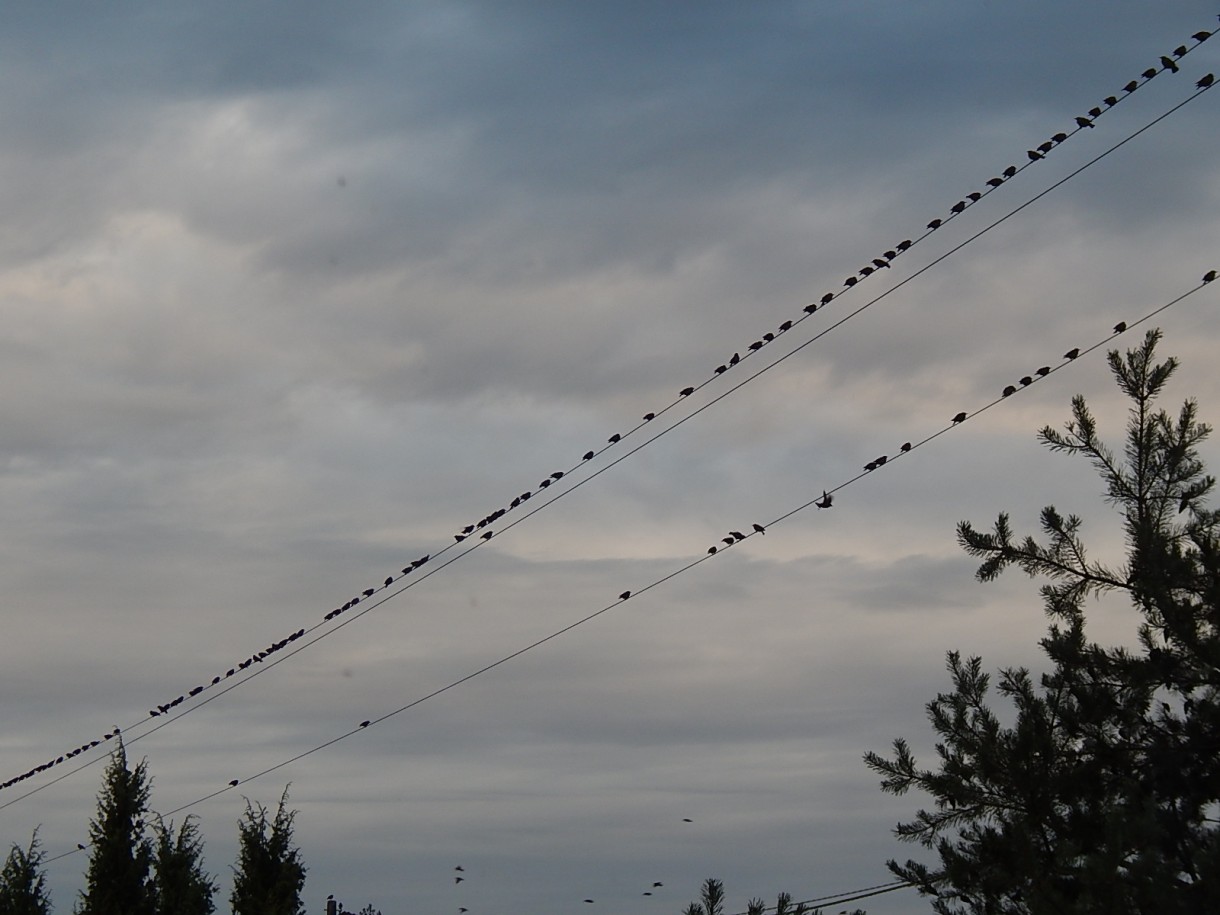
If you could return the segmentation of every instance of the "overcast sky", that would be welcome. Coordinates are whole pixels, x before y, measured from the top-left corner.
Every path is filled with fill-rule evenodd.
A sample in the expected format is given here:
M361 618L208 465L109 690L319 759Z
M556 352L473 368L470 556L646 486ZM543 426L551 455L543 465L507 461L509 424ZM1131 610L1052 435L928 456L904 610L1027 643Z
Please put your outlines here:
M1001 510L1031 534L1043 504L1082 515L1095 555L1121 560L1122 537L1091 468L1038 446L1036 429L1065 423L1072 395L1085 394L1114 442L1125 419L1103 353L1140 342L1145 324L838 492L832 510L787 513L996 398L1003 387L1189 290L1219 261L1220 96L1193 87L1220 64L1220 41L1198 45L1191 34L1217 26L1214 2L647 2L170 3L8 3L0 15L0 515L3 519L0 782L121 726L130 741L151 727L146 714L301 628L311 632L254 668L259 676L129 747L154 773L153 808L172 811L241 779L244 783L196 806L210 867L228 891L243 797L272 806L289 781L312 913L328 896L397 913L678 913L709 875L726 880L732 912L753 896L810 898L890 881L884 860L922 855L891 834L925 799L883 795L860 757L903 735L932 762L924 704L947 685L945 651L982 654L988 667L1039 663L1039 585L1015 572L984 586L954 540L958 520L988 527ZM1220 418L1218 283L1157 317L1165 352L1184 361L1165 406L1196 396L1206 420ZM87 840L101 763L0 810L0 840L25 844L35 826L52 856ZM810 345L812 339L1188 98L1176 113ZM1058 131L1071 137L926 238L925 226ZM532 517L517 508L457 546L453 535L565 471L530 507L625 458ZM359 728L608 606L608 612L470 681L363 730ZM70 912L88 860L79 852L50 865L56 911ZM1132 637L1130 608L1102 600L1089 617L1092 635L1110 643ZM757 522L768 530L620 603ZM99 755L98 749L0 793L4 804ZM906 890L861 902L874 914L927 910ZM843 281L906 238L918 243L851 289ZM719 377L712 371L785 322L805 318ZM395 584L320 628L324 615L390 576ZM1181 73L1138 76L1182 44ZM264 776L245 780L356 728L355 735ZM787 353L791 357L696 415L692 414ZM1074 122L1096 105L1107 109L1091 129ZM401 570L426 553L436 558L400 582ZM809 317L805 305L843 293Z

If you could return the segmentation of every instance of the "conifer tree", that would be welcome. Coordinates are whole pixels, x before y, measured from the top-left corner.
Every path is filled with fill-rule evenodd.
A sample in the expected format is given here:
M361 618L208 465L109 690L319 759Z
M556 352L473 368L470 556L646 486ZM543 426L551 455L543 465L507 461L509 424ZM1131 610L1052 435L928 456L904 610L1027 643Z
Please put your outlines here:
M990 534L960 523L959 541L968 553L983 560L976 577L989 582L1011 564L1047 581L1040 590L1052 624L1041 644L1051 668L1037 680L1025 669L1002 669L997 692L1015 708L1007 727L987 704L990 682L979 658L947 657L953 688L927 705L937 739L938 768L920 769L906 740L895 740L892 759L869 752L865 762L882 776L882 790L899 795L913 787L931 796L936 805L897 827L897 836L937 851L939 865L889 862L892 871L930 896L938 913L1191 913L1220 910L1220 621L1220 513L1203 507L1214 485L1197 454L1210 431L1188 399L1175 416L1154 407L1178 362L1154 359L1160 331L1150 331L1141 347L1109 355L1110 370L1132 405L1121 459L1098 437L1097 424L1082 397L1076 397L1065 433L1044 427L1039 437L1051 450L1087 458L1101 475L1108 501L1120 511L1126 538L1126 561L1114 567L1088 558L1081 535L1082 521L1048 506L1041 513L1043 540L1015 537L1003 513ZM1085 636L1085 600L1099 594L1124 595L1138 615L1138 647L1102 647Z
M0 873L0 915L49 915L51 908L44 870L44 855L35 830L28 849L23 849L14 843Z
M305 909L301 900L306 871L301 861L300 850L293 844L293 824L297 811L287 811L288 787L282 795L274 818L269 818L267 808L262 805L253 805L247 800L246 814L238 823L240 844L231 897L233 915L304 915Z
M152 853L151 844L145 834L145 820L151 787L145 760L132 769L128 768L125 748L121 739L104 774L96 818L90 822L91 851L86 878L86 887L80 898L77 915L154 915L150 875Z
M196 820L188 815L176 834L172 822L167 825L158 818L154 826L155 840L153 864L153 890L157 915L212 915L215 909L214 897L217 887L214 881L203 869L203 840L199 834Z

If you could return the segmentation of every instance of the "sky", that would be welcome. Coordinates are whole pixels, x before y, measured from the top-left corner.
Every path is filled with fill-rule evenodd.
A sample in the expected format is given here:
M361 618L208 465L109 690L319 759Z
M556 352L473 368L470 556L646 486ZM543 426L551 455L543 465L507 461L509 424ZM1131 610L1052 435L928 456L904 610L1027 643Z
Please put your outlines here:
M245 802L274 805L289 784L311 913L327 898L398 913L679 913L708 876L725 880L731 913L755 896L809 899L889 882L886 859L932 859L892 835L927 799L884 795L860 757L903 736L931 763L925 704L947 686L945 652L981 655L988 669L1041 663L1039 586L1016 571L983 585L954 537L959 520L987 528L1001 511L1031 534L1044 504L1081 515L1093 555L1121 562L1122 533L1090 466L1040 446L1036 430L1065 423L1073 395L1086 396L1112 443L1126 420L1104 356L1162 327L1161 351L1182 359L1164 406L1197 397L1204 421L1220 417L1218 283L1109 341L1111 331L1190 291L1219 263L1220 97L1194 83L1220 67L1220 42L1195 42L1220 11L1207 2L642 2L168 3L8 3L0 15L0 510L7 536L0 558L0 782L121 726L133 759L148 759L154 810L198 817L224 912ZM0 840L24 845L38 827L57 912L71 911L87 864L86 841L107 745L0 792ZM1131 641L1137 619L1120 601L1100 599L1089 610L1089 633L1108 644ZM1012 164L1022 170L933 233L923 228ZM859 902L875 915L929 910L907 889ZM218 677L223 681L172 710L189 713L155 732L148 711ZM453 536L528 491L537 496L458 543ZM231 679L228 668L303 628L308 633ZM973 416L1040 365L1063 368ZM1182 44L1181 72L1139 77ZM1072 173L1189 98L1189 103L1071 178ZM463 683L462 679L602 610L606 611ZM1059 132L1071 134L1036 163L1025 152ZM375 594L329 622L323 617L370 587ZM846 287L875 257L892 265ZM809 504L836 489L831 510Z

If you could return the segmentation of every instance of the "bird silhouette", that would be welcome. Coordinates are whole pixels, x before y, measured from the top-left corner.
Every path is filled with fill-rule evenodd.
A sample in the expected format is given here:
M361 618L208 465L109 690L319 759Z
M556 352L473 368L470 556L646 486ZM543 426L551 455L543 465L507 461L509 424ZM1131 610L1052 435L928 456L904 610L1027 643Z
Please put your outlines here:
M231 787L235 787L239 785L239 780L237 779L232 779L234 780L230 780L229 785Z
M364 597L368 597L373 595L375 589L369 588L371 589L366 589L362 592Z
M1098 107L1093 107L1087 112L1090 117L1096 118L1102 114L1102 110Z
M1073 360L1077 358L1080 352L1079 348L1073 348L1064 354L1063 358L1067 360Z
M734 366L739 363L741 358L739 353L735 352L729 361L729 366Z
M1045 141L1037 147L1038 151L1043 153L1047 153L1053 148L1054 144L1052 141Z
M790 320L785 320L778 328L779 333L786 332L791 329L794 323Z
M1214 281L1217 277L1217 270L1209 270L1202 278L1202 283L1206 284Z
M722 542L728 545L732 545L737 542L733 537L729 536L729 537L722 538Z
M653 882L652 887L655 888L659 888L663 886L662 882L656 881L658 882Z
M464 867L460 865L454 867L454 870L458 872L464 872Z
M1126 93L1130 93L1135 91L1138 87L1138 81L1132 80L1123 87L1123 91Z
M1092 121L1088 118L1081 116L1075 118L1076 123L1081 129L1086 127L1091 128L1095 127Z
M1184 56L1188 53L1188 49L1185 45L1181 45L1174 49L1173 54L1175 58L1180 58Z
M642 421L648 422L655 418L655 413L650 412L643 415Z
M1150 80L1156 76L1159 71L1154 68L1150 68L1142 72L1142 77L1146 80Z
M863 469L867 472L870 472L876 469L877 466L875 462L870 462L865 464Z
M584 454L582 460L587 461L592 459L595 455L594 451L590 450Z
M752 343L749 347L750 351L756 351L764 345L763 341L759 340Z
M1215 79L1214 74L1209 73L1196 82L1196 87L1200 89L1204 89L1209 87L1213 84Z
M1173 73L1179 72L1179 68L1175 61L1169 57L1163 55L1159 58L1163 68Z
M1108 96L1102 100L1107 107L1111 107L1117 104L1118 100L1116 96Z
M1201 42L1205 41L1210 37L1212 33L1207 31L1200 31L1191 36L1198 42L1202 43Z
M710 555L714 555L718 550L717 546L713 546L708 549L707 553Z
M679 396L684 397L688 396L694 392L694 387L686 387L680 391Z
M889 268L890 266L889 262L882 258L875 258L872 262L874 266L879 269L884 268Z
M77 848L80 850L85 850L86 846L83 844L77 843Z
M1041 153L1036 150L1030 149L1032 150L1027 150L1027 155L1030 161L1034 162L1044 158L1044 154Z
M820 304L824 305L827 304L833 300L836 294L828 292L821 297Z
M967 413L963 411L955 415L952 420L952 423L955 424L962 422L967 418Z
M1022 377L1019 382L1022 386L1026 386L1031 385L1033 381L1032 377L1027 375Z
M384 582L384 587L389 587L394 581L393 577L387 577Z
M1002 394L1003 397L1008 397L1015 393L1016 389L1013 385L1008 385L1003 389Z
M683 818L683 822L688 823L693 823L693 820L690 818Z
M866 266L859 271L860 277L866 277L872 274L876 270L870 266Z
M360 723L359 728L367 728L371 724L371 720L365 720Z
M817 508L822 509L827 509L832 506L833 496L824 490L822 499L814 503Z
M897 244L897 252L904 252L909 249L912 245L914 241L907 239Z
M803 310L805 314L812 314L816 311L818 307L818 303L811 303L806 305Z
M942 219L934 219L926 225L929 230L934 230L938 228L942 225Z
M455 885L460 883L464 881L465 878L461 876L455 876L454 879Z
M1049 374L1051 370L1049 366L1043 366L1036 370L1035 374L1044 377Z
M615 433L608 439L608 443L612 444L616 443L621 440L621 434Z
M900 447L900 451L904 453L910 451L912 447L911 442L904 442Z
M853 275L849 277L845 280L844 285L850 287L855 285L858 281L857 277Z
M1115 334L1120 334L1126 330L1127 326L1125 322L1120 322L1114 326L1113 330Z
M952 213L959 214L964 211L967 204L964 200L953 205L950 209Z
M752 527L755 532L765 535L766 531L764 526L757 523L753 523Z
M982 195L980 192L972 192L966 196L973 202L977 202L981 199Z
M744 533L737 531L729 531L730 535L736 540L740 541L745 539L747 537Z
M632 592L629 590L622 592L619 596L620 600L626 600L630 598Z
M721 374L728 370L728 365L723 364L714 369L714 374Z

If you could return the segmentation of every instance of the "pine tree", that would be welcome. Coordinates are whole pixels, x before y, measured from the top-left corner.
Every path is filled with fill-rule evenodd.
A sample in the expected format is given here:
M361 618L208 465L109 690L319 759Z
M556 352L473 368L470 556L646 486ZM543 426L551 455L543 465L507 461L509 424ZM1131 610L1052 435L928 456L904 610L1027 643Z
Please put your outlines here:
M0 915L49 915L51 908L44 870L44 855L35 831L27 850L14 844L0 872Z
M145 835L145 820L151 787L145 760L132 769L128 768L125 748L120 740L103 777L103 786L99 795L97 816L90 824L91 853L86 878L86 889L82 892L78 908L79 915L154 915L153 900L149 876L152 857L151 844Z
M248 800L245 816L238 824L240 845L231 898L232 912L236 915L304 915L305 909L301 900L306 871L301 861L300 850L293 845L293 823L297 812L286 810L288 791L287 786L282 795L274 818L269 820L267 807L251 804Z
M979 658L947 657L953 688L927 705L937 742L938 769L920 769L906 741L895 740L892 759L869 753L865 762L883 777L882 790L899 795L913 787L932 796L936 807L897 827L897 836L937 850L940 865L889 862L892 871L932 896L935 912L1016 915L1047 912L1182 913L1220 911L1220 764L1220 513L1202 507L1214 484L1196 453L1211 430L1197 420L1197 405L1188 399L1175 417L1154 406L1177 366L1176 359L1154 360L1160 333L1153 330L1136 350L1109 353L1110 369L1132 406L1121 460L1098 438L1096 422L1082 397L1074 398L1066 433L1044 427L1039 437L1051 450L1089 458L1105 483L1108 501L1122 511L1127 561L1116 568L1089 559L1080 534L1082 521L1048 506L1040 516L1045 542L1015 538L1004 513L989 534L959 524L959 541L968 553L983 560L976 576L989 582L1011 564L1047 581L1040 590L1052 624L1041 645L1052 666L1036 682L1027 669L1002 669L997 692L1016 709L1012 725L1005 727L987 704L990 682ZM1125 595L1140 616L1138 648L1103 647L1085 638L1085 599L1107 593Z
M203 842L194 819L188 815L175 835L172 821L167 825L158 818L154 826L155 840L153 866L153 891L157 915L212 915L215 909L214 897L217 887L214 881L203 869Z

